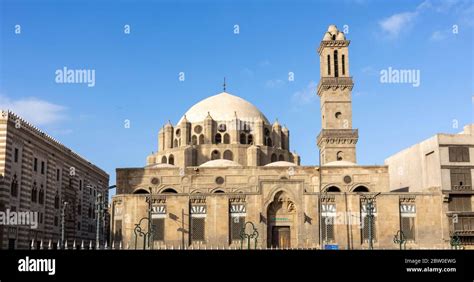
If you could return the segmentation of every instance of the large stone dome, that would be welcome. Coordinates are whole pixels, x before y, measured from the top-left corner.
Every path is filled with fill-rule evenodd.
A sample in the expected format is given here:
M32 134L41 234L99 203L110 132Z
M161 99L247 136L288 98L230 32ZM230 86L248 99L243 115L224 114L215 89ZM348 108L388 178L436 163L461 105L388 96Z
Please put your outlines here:
M259 109L249 102L241 98L225 92L209 97L199 102L190 108L185 114L187 120L192 123L197 122L203 122L209 113L213 120L220 121L228 121L233 120L236 113L238 119L245 121L254 121L260 118L266 123L269 124L269 122L263 113L261 113ZM178 123L179 125L184 118L183 116Z

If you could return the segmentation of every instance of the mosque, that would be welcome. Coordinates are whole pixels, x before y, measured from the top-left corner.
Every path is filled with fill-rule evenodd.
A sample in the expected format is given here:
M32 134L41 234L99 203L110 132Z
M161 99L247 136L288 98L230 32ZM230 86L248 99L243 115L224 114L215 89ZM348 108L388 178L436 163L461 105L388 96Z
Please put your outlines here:
M271 123L262 111L249 102L226 91L207 98L190 107L175 125L169 122L160 129L158 135L158 150L146 158L146 167L117 169L117 193L111 202L111 240L133 248L181 248L240 247L243 233L253 234L258 248L323 248L328 247L342 249L395 249L394 237L403 232L406 248L448 248L450 240L448 217L444 215L447 204L446 197L440 190L424 189L415 191L391 188L388 165L357 165L356 150L359 133L352 125L352 91L354 83L350 74L349 55L350 40L334 25L330 25L317 50L320 60L320 80L314 95L319 95L322 126L317 138L315 153L320 155L320 165L300 166L300 156L290 150L290 130L276 121Z

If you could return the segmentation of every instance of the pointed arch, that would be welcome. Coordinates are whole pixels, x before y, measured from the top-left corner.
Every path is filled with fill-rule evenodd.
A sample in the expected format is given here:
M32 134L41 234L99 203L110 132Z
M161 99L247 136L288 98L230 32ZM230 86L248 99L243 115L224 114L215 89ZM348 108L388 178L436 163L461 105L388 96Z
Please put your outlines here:
M230 135L227 133L225 133L223 138L224 142L224 144L230 144Z
M271 162L276 162L277 160L277 156L274 152L271 156Z
M214 160L222 158L220 156L220 152L217 150L213 150L211 154L211 160Z
M223 157L224 159L233 161L233 154L231 150L226 150L223 155Z

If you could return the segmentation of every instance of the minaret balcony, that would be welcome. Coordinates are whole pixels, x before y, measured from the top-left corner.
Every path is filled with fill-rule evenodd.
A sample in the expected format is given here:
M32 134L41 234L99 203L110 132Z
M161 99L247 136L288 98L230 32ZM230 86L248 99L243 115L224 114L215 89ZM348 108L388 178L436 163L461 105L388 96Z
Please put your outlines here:
M322 129L317 138L317 144L319 145L323 143L332 144L356 144L358 140L358 129Z
M354 84L352 78L353 77L322 77L319 82L317 89L317 93L320 97L322 90L327 90L331 88L333 89L342 88L342 89L349 88L349 90L352 90Z

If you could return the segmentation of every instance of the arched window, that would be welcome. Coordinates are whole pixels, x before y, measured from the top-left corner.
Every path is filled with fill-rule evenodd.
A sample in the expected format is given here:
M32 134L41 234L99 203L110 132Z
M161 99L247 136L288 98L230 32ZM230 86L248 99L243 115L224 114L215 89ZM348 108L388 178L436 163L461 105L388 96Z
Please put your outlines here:
M279 155L279 159L277 160L281 161L284 161L284 156L283 155Z
M57 193L55 196L54 203L54 207L57 209L59 209L59 200L60 202L59 196Z
M250 133L247 137L247 143L249 144L253 144L253 137Z
M202 133L199 137L199 144L204 144L204 136Z
M342 151L338 151L337 154L336 158L337 156L337 161L342 161L344 157L344 155Z
M327 65L328 75L331 75L331 66L330 55L327 55Z
M218 150L214 150L213 152L212 150L211 156L211 160L221 159L220 158L220 152Z
M338 51L336 50L334 50L334 67L335 77L338 77Z
M277 160L277 155L273 153L271 156L271 162L276 162Z
M161 163L166 164L167 162L167 157L165 156L163 156L161 160Z
M269 137L267 137L266 140L266 144L268 147L272 147L273 146L272 141L273 140Z
M332 186L328 188L327 187L326 192L332 193L330 192L341 192L341 191L338 187L334 186Z
M212 193L226 193L224 191L219 189L220 190L216 190Z
M336 35L334 35L336 34L332 35L332 40L336 40Z
M174 146L175 148L178 147L178 141L176 138L174 141Z
M241 133L240 136L240 144L246 144L246 137L245 133Z
M369 192L369 189L367 187L360 185L362 186L359 186L354 189L353 188L353 192Z
M31 192L31 201L33 202L37 202L37 194L36 181L33 185Z
M222 143L222 137L220 133L217 133L215 136L215 143L218 144Z
M13 179L11 185L11 195L15 197L18 195L18 183L16 174L14 174Z
M168 159L168 163L172 165L174 165L174 156L171 154Z
M44 204L44 190L42 186L39 192L38 200L39 204Z
M160 193L165 194L176 194L178 193L175 189L171 188L167 188L165 189Z
M192 145L197 145L197 137L198 136L194 135L192 137L191 143L192 141Z
M224 144L230 144L230 135L226 133L225 135L224 133Z
M223 158L227 160L231 160L232 162L233 158L233 154L232 151L228 150L226 150L223 155Z
M345 75L345 56L343 53L342 58L342 75Z
M148 193L150 192L145 189L141 188L136 190L132 193L135 194L150 194Z
M192 166L197 166L198 160L198 154L197 149L193 148L192 151Z

